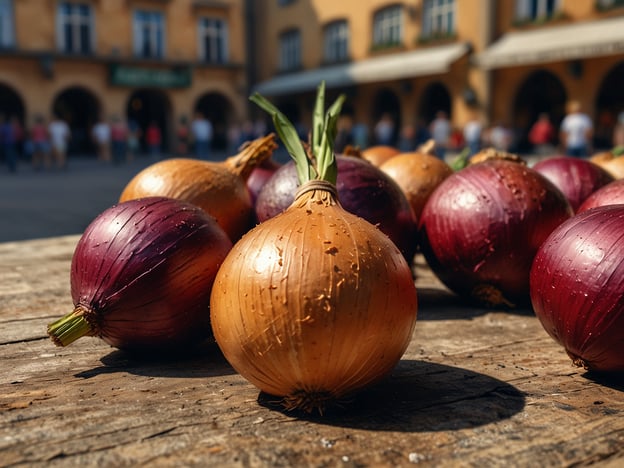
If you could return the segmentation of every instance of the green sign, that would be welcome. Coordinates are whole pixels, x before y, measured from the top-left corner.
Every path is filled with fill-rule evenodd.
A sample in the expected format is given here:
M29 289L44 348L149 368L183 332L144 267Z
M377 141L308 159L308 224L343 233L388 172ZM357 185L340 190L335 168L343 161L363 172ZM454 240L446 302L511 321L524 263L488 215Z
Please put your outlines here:
M165 69L156 69L124 66L115 64L110 67L110 80L112 85L120 86L139 87L180 88L189 87L191 84L191 70L189 67Z

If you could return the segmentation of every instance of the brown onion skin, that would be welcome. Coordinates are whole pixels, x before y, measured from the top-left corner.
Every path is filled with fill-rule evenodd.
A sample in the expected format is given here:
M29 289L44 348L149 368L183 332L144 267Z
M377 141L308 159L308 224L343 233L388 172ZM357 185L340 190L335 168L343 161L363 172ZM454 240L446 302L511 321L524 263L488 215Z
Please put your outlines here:
M434 273L450 290L461 296L487 306L529 304L529 272L533 258L540 245L555 228L573 214L570 204L559 190L542 175L519 163L500 159L495 159L468 166L446 178L430 196L423 210L420 222L421 250ZM501 294L502 298L483 293L492 290Z
M374 145L360 151L360 154L362 158L368 161L375 166L379 167L384 163L401 152L398 148L392 146L384 145Z
M581 205L576 212L580 213L589 209L600 206L618 204L624 204L624 179L619 179L602 187L591 194Z
M353 156L336 155L338 173L336 186L340 203L343 208L377 226L397 245L410 264L417 249L417 221L406 197L397 183L389 176L373 165L361 158ZM283 165L265 184L259 194L256 206L256 215L259 222L263 222L286 210L294 200L294 195L299 185L295 165L292 161Z
M575 364L594 371L613 372L624 372L624 203L593 208L576 215L555 229L540 248L534 260L530 276L531 298L534 311L548 334L556 341L563 346Z
M85 309L85 317L99 337L112 346L125 350L142 351L187 347L211 336L209 317L209 297L217 270L232 246L230 239L214 219L194 205L165 197L151 197L124 202L105 210L88 226L78 242L71 262L71 293L74 304Z
M300 195L286 211L256 226L234 246L217 274L211 300L211 321L215 338L225 357L240 374L267 394L295 398L300 394L317 395L336 401L380 380L392 370L405 351L411 339L417 316L417 295L410 268L397 247L375 226L343 209L330 191L314 190Z
M453 172L450 166L436 156L421 152L412 152L410 153L401 153L391 158L380 166L380 169L395 180L406 196L412 208L417 219L419 219L425 204L428 198L435 189L446 177L450 176Z
M580 206L591 193L616 179L611 174L600 166L588 160L566 156L558 156L542 160L533 165L532 168L546 177L557 186L568 199L575 213Z

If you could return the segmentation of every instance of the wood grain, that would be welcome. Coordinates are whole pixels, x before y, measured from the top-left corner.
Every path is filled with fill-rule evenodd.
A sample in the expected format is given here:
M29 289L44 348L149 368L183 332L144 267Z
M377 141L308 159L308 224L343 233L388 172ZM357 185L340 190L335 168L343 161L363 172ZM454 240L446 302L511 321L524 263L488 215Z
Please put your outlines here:
M113 349L97 338L84 338L66 348L56 348L46 336L46 324L71 310L69 267L77 236L0 244L0 466L230 466L234 467L323 466L578 466L593 464L616 467L624 464L624 377L599 378L574 367L562 349L548 337L530 310L499 311L474 308L461 303L436 280L419 257L415 269L420 305L417 325L410 347L391 375L379 384L364 391L322 417L283 412L273 397L260 393L230 368L214 343L207 342L191 355L142 359Z

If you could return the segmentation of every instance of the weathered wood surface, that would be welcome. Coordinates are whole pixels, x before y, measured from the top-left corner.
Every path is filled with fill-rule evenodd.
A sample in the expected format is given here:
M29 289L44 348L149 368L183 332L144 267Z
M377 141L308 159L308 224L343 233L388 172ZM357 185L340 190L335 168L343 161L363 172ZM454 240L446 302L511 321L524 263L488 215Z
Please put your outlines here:
M0 244L0 466L349 466L564 466L589 465L624 466L624 378L600 379L572 366L562 349L548 337L530 311L492 311L464 306L434 279L421 260L416 267L420 305L418 322L411 346L390 377L346 403L343 409L318 418L286 413L231 369L214 344L208 344L193 356L165 359L140 360L111 348L97 338L84 338L66 348L56 348L46 336L46 324L72 309L69 291L69 264L77 236Z

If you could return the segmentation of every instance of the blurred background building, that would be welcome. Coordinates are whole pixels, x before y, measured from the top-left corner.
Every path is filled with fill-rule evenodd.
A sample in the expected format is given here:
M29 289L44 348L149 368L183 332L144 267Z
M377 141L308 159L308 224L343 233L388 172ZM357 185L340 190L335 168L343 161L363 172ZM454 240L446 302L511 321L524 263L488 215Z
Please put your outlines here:
M203 110L216 129L215 146L225 146L229 127L264 115L246 99L255 90L272 99L301 128L308 127L316 88L322 78L327 82L329 98L344 92L348 98L344 111L354 123L371 130L384 114L394 122L394 137L406 125L429 124L439 110L445 111L454 127L460 128L475 115L485 123L502 122L517 133L517 151L528 148L527 133L541 112L548 112L556 126L563 118L568 100L578 100L596 124L595 145L608 147L617 115L624 107L624 0L108 0L0 0L0 112L16 115L27 127L38 114L49 118L56 112L69 122L74 136L69 153L92 153L90 129L98 119L118 115L145 127L154 119L162 129L167 149L175 144L175 127L181 116L191 118L195 110Z

